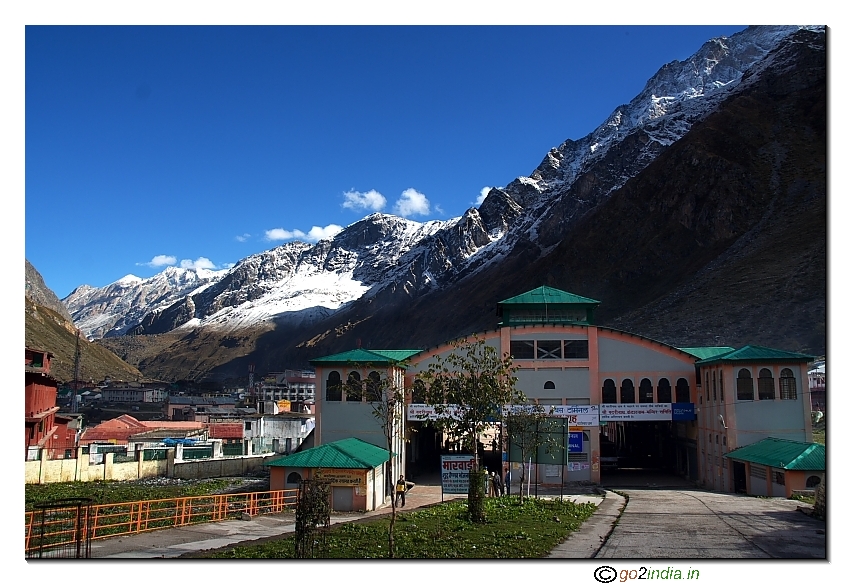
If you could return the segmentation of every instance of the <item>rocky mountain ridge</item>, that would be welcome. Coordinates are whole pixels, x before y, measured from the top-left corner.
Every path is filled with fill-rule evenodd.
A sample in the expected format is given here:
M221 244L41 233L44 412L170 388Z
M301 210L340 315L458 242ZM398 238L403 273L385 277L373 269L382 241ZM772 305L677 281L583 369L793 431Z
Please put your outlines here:
M350 226L332 239L315 244L293 243L245 259L225 274L139 316L137 311L117 328L144 334L170 334L179 339L169 352L191 345L221 343L224 334L245 348L232 361L263 350L261 337L285 333L289 345L298 337L297 347L283 350L301 363L312 351L331 350L359 334L370 337L370 328L383 321L383 340L390 343L391 314L419 322L418 312L433 310L439 298L460 296L481 314L491 314L496 303L470 287L472 281L485 290L493 278L505 283L494 301L511 296L513 274L523 273L523 283L543 279L559 287L602 300L612 321L630 326L629 314L671 295L650 281L639 291L624 285L634 264L647 263L641 256L627 263L608 233L598 233L601 223L629 238L645 239L640 216L622 209L634 182L654 173L666 178L655 186L663 190L670 177L689 174L687 165L704 165L705 147L690 160L660 163L697 126L703 127L707 120L769 78L774 91L800 91L799 60L824 50L824 31L786 27L752 27L732 37L709 41L691 59L663 66L638 97L615 111L593 134L551 150L530 177L520 177L503 188L493 188L481 206L452 221L418 224L387 215L372 215ZM723 204L694 217L698 201L677 195L673 200L652 202L660 207L643 210L674 215L687 232L698 232L705 240L685 246L695 254L687 273L696 276L711 252L728 253L723 246L750 228L749 217L738 225L728 225L715 214ZM558 264L584 246L577 233L609 250L601 256L610 274L604 281L575 277L589 268L576 264L570 276L552 279ZM448 329L458 334L480 328L480 314L465 319L467 331L458 323L438 329L444 341ZM645 265L644 270L658 273L670 251L656 250L659 266ZM652 198L648 190L640 189L641 197L629 204L642 209ZM682 192L702 190L702 183L690 184L674 179ZM147 363L161 368L169 358L147 355ZM424 342L435 335L420 331L407 339ZM622 217L633 216L637 224L622 227ZM773 155L775 165L783 162L776 152L761 152L759 156ZM615 289L627 299L609 300ZM801 57L798 44L807 46L810 52ZM220 367L209 357L208 371ZM718 181L710 174L699 177L704 181ZM598 255L597 249L586 249L588 256ZM422 331L436 327L425 321ZM735 138L743 144L749 136ZM728 152L727 156L751 154Z

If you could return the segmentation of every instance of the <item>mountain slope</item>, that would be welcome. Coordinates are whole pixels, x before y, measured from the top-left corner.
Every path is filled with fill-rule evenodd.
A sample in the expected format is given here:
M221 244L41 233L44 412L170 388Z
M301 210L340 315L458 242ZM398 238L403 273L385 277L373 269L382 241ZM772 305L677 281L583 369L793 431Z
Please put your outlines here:
M54 292L47 287L42 276L29 261L25 259L25 297L29 299L36 304L47 307L55 312L64 319L69 322L74 320L65 305L61 302Z
M261 327L235 325L248 311L286 287L279 275L230 276L145 318L138 332L170 332L168 352L154 356L139 347L139 366L163 376L240 373L252 360L259 370L304 365L309 358L353 347L359 338L366 347L425 347L471 331L495 327L495 302L545 283L600 300L599 323L629 329L680 345L755 342L791 349L823 346L825 298L825 32L781 27L756 27L727 39L713 39L688 61L664 66L635 100L617 110L593 134L551 150L533 174L491 191L484 203L458 219L412 231L423 235L392 246L398 237L386 215L368 217L327 242L292 250L291 272L309 268L316 274L344 276L362 286L334 306L300 304L286 316L268 311Z
M66 382L74 380L76 341L76 328L59 314L51 309L34 303L29 298L25 298L25 344L29 346L49 351L54 355L51 365L51 375L61 382ZM88 380L100 381L108 376L115 380L135 381L144 377L136 367L130 365L104 347L90 342L80 335L80 380Z

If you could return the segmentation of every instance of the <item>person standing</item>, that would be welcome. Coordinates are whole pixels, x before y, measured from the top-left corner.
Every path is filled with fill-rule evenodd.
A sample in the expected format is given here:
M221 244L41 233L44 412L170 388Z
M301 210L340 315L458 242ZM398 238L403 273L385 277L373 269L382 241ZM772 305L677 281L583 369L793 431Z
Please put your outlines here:
M496 496L500 497L504 495L504 490L503 485L500 474L493 472L493 478L495 493Z
M495 497L497 494L496 478L495 477L496 475L494 471L490 471L488 478L488 495L491 497Z
M510 490L511 476L510 467L508 466L505 471L505 484L506 494L510 496Z
M406 491L412 487L413 483L405 481L404 475L400 475L399 479L396 483L395 491L396 497L396 506L399 506L399 499L401 503L401 507L404 507L406 502Z

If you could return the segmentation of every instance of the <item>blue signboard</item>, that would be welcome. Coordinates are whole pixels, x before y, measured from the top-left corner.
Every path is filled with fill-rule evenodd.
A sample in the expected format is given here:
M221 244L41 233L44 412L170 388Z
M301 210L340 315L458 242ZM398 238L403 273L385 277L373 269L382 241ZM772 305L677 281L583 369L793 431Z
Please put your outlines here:
M568 451L570 453L578 453L582 452L583 432L569 432Z
M695 419L694 404L692 403L672 403L672 421L689 421Z

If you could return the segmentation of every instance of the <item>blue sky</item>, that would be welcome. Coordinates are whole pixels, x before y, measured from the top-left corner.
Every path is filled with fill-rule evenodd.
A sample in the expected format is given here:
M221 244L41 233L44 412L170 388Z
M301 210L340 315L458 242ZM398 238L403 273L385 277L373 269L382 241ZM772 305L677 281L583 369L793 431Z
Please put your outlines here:
M475 204L483 188L505 185L518 176L530 174L550 148L593 131L618 105L629 102L664 63L691 56L707 39L740 31L744 26L211 26L28 26L26 32L26 255L61 299L82 283L102 287L129 273L148 278L169 264L221 268L295 238L311 242L378 210L420 221L453 218Z

